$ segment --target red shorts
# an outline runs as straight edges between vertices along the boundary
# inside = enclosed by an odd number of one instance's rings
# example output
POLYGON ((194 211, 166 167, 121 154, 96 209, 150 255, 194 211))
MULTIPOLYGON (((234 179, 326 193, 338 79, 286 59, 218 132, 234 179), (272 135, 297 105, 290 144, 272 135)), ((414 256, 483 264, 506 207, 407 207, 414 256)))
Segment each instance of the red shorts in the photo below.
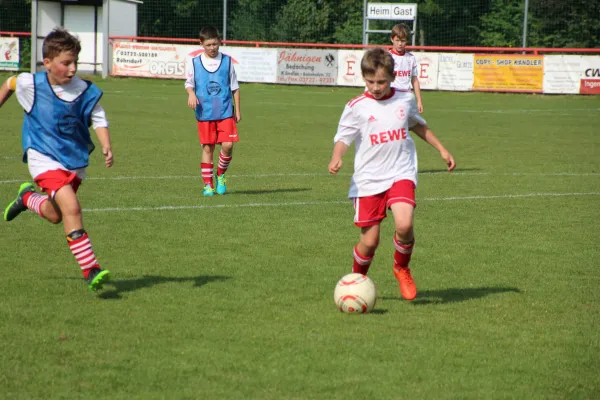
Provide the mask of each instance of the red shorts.
POLYGON ((359 227, 366 227, 380 224, 382 220, 386 217, 386 210, 390 208, 393 204, 400 202, 404 202, 416 207, 415 198, 415 184, 410 180, 401 180, 394 183, 391 188, 384 192, 374 195, 354 198, 355 215, 354 220, 355 225, 359 227))
POLYGON ((51 170, 40 174, 35 177, 34 180, 37 185, 53 199, 58 190, 63 187, 70 184, 76 193, 82 181, 74 172, 63 170, 51 170))
POLYGON ((233 117, 221 120, 213 121, 197 121, 199 139, 201 144, 216 144, 226 142, 238 142, 239 140, 235 121, 233 117))

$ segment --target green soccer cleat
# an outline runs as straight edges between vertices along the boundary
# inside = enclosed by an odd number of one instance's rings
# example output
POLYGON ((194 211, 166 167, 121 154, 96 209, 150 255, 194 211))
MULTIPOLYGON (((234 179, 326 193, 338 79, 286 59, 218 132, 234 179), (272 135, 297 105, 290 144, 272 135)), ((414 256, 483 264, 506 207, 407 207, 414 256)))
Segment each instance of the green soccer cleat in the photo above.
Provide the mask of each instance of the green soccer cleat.
POLYGON ((26 193, 31 192, 35 192, 35 188, 33 184, 29 182, 21 184, 18 194, 15 200, 14 200, 5 208, 3 216, 5 221, 10 221, 17 217, 19 214, 27 209, 23 201, 23 197, 26 193))
POLYGON ((204 188, 203 195, 206 197, 214 196, 215 190, 210 185, 206 185, 204 188))
POLYGON ((103 270, 99 268, 92 268, 89 272, 87 279, 88 286, 91 291, 96 291, 102 288, 104 283, 110 279, 110 272, 107 270, 103 270))
POLYGON ((226 186, 226 181, 225 174, 221 174, 223 175, 217 176, 217 182, 216 193, 220 195, 221 195, 225 194, 227 189, 226 186))

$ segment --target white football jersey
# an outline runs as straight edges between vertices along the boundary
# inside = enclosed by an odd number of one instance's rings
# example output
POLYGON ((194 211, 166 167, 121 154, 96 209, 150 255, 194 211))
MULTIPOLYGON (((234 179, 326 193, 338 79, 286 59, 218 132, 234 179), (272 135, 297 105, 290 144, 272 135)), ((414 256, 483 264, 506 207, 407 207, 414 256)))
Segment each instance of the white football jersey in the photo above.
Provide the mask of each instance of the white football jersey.
POLYGON ((394 69, 395 79, 391 86, 399 90, 410 91, 411 89, 411 80, 413 76, 418 76, 416 57, 411 53, 406 52, 403 54, 398 53, 392 49, 390 52, 394 61, 394 69))
POLYGON ((412 93, 393 90, 391 94, 380 100, 376 100, 367 92, 353 99, 346 105, 341 117, 334 143, 340 141, 350 146, 353 141, 355 145, 354 173, 351 179, 349 194, 350 198, 367 196, 381 193, 387 190, 397 181, 407 179, 417 184, 417 156, 414 142, 409 132, 409 128, 417 124, 426 124, 425 120, 418 114, 412 93))

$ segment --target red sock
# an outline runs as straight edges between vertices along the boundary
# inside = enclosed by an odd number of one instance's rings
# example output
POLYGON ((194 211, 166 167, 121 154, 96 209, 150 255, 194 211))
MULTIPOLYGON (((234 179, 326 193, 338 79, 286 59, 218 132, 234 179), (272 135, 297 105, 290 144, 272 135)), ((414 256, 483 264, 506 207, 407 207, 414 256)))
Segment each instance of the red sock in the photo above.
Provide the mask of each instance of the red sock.
POLYGON ((369 257, 362 255, 358 252, 357 248, 355 245, 353 255, 354 259, 353 264, 353 273, 360 273, 364 275, 367 275, 370 265, 373 259, 374 255, 369 257))
POLYGON ((219 176, 225 173, 227 170, 231 161, 232 157, 233 156, 224 156, 223 152, 221 151, 219 155, 219 160, 217 174, 219 176))
POLYGON ((411 257, 414 245, 414 240, 410 243, 406 244, 399 242, 394 236, 394 245, 395 249, 394 256, 394 262, 396 266, 406 267, 409 264, 411 257))
POLYGON ((99 266, 94 253, 92 249, 92 246, 87 233, 84 232, 82 236, 75 239, 67 237, 69 248, 79 264, 83 274, 85 278, 87 278, 90 270, 93 268, 99 268, 99 266))
POLYGON ((23 201, 25 206, 30 210, 36 213, 42 217, 44 217, 43 213, 41 212, 41 208, 44 203, 48 200, 48 196, 32 192, 27 192, 23 197, 23 201))
POLYGON ((213 172, 214 164, 212 163, 201 163, 201 168, 202 178, 205 185, 210 185, 208 186, 213 187, 213 172))

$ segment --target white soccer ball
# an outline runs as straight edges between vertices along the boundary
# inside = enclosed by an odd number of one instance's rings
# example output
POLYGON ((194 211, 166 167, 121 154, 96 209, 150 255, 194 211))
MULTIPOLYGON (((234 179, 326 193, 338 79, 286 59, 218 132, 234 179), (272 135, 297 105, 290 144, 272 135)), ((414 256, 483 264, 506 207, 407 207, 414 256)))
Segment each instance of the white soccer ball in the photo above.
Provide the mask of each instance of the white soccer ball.
POLYGON ((358 273, 352 273, 342 277, 337 283, 334 292, 334 302, 341 312, 348 313, 368 313, 374 308, 376 301, 376 288, 372 280, 365 275, 358 273))

